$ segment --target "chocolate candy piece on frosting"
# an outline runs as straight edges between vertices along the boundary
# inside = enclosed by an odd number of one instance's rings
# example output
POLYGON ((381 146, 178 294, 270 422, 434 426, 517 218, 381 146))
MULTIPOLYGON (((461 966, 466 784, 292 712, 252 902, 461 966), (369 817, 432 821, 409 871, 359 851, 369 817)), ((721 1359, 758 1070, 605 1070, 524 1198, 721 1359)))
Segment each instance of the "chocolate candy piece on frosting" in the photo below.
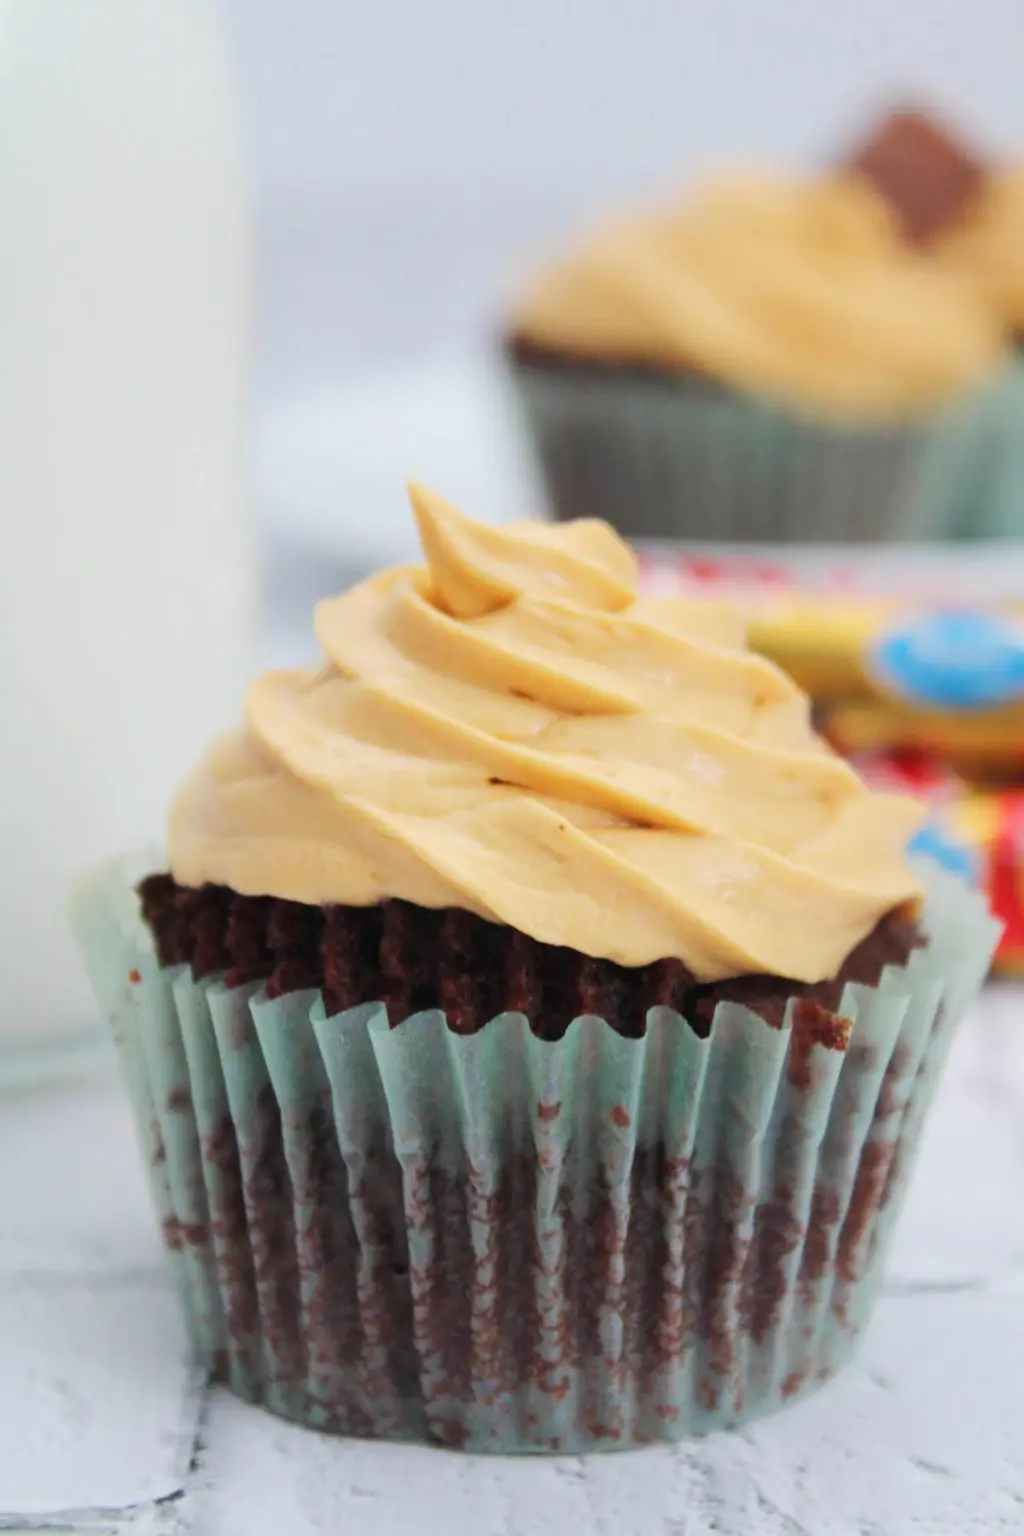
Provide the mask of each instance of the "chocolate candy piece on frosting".
POLYGON ((930 117, 916 109, 891 113, 845 164, 868 179, 891 205, 908 240, 915 244, 925 244, 953 225, 982 186, 987 168, 966 146, 930 117))

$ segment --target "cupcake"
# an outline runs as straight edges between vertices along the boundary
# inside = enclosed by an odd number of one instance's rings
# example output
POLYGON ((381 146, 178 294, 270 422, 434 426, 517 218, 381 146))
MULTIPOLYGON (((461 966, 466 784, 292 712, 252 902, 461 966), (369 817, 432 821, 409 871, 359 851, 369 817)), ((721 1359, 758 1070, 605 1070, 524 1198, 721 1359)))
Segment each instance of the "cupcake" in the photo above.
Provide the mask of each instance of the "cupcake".
POLYGON ((260 677, 247 695, 244 728, 215 744, 172 807, 168 861, 118 860, 81 882, 71 919, 101 1002, 110 1016, 175 1279, 198 1359, 236 1393, 313 1427, 492 1451, 582 1451, 673 1439, 756 1416, 815 1386, 842 1365, 861 1335, 934 1082, 955 1025, 986 971, 996 931, 978 896, 938 869, 910 867, 903 850, 922 813, 912 800, 872 792, 812 734, 806 699, 778 668, 746 650, 737 616, 726 606, 637 597, 634 557, 600 522, 479 527, 425 490, 411 491, 426 564, 388 571, 316 609, 321 666, 260 677))
POLYGON ((920 227, 933 239, 958 213, 982 173, 949 146, 960 177, 937 177, 931 201, 900 201, 899 172, 911 161, 910 193, 918 191, 917 161, 946 162, 942 136, 925 150, 890 133, 878 136, 840 167, 816 178, 767 174, 711 180, 674 206, 611 221, 536 272, 511 311, 505 347, 556 516, 599 515, 637 538, 865 541, 941 535, 947 532, 943 497, 914 495, 921 463, 936 439, 999 383, 1008 358, 1002 328, 974 281, 920 247, 920 227))

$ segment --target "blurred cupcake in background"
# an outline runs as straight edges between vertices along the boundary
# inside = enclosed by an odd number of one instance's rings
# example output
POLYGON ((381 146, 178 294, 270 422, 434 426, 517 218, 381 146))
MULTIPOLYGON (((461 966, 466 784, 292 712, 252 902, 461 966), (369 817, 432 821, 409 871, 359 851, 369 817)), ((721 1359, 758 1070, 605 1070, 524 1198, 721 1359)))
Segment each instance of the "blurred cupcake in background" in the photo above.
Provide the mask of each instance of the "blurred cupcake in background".
MULTIPOLYGON (((609 222, 533 274, 510 315, 505 343, 556 516, 599 515, 638 538, 871 541, 946 536, 959 514, 940 494, 918 495, 922 463, 945 430, 972 437, 978 413, 1001 390, 1009 355, 1002 319, 965 263, 936 259, 933 245, 974 201, 987 173, 956 141, 913 114, 900 114, 836 169, 816 178, 767 173, 711 180, 674 206, 609 222)), ((958 507, 967 490, 957 477, 958 507)))

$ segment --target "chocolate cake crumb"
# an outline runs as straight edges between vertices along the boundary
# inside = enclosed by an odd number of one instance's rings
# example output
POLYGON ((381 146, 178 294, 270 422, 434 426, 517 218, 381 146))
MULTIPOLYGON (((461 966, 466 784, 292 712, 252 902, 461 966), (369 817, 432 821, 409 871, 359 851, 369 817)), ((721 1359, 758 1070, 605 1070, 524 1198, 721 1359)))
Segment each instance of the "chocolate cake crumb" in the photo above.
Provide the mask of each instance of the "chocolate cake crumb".
POLYGON ((828 1050, 845 1051, 852 1025, 851 1021, 838 1015, 809 997, 803 997, 797 1002, 794 1012, 787 1064, 788 1077, 793 1086, 801 1091, 807 1091, 812 1085, 812 1069, 813 1049, 817 1044, 828 1050))
POLYGON ((393 899, 374 907, 314 906, 266 897, 240 896, 222 886, 181 887, 166 873, 144 879, 138 888, 143 916, 152 932, 161 966, 189 964, 196 979, 223 971, 230 986, 263 981, 271 998, 304 989, 321 990, 329 1015, 368 1001, 384 1000, 393 1028, 415 1013, 441 1007, 453 1032, 472 1034, 500 1012, 522 1012, 539 1038, 559 1039, 574 1017, 587 1013, 601 1017, 626 1038, 642 1037, 650 1007, 662 1005, 679 1012, 698 1036, 707 1037, 718 1002, 740 1002, 775 1028, 781 1028, 790 998, 802 999, 801 1026, 809 1041, 843 1049, 846 1023, 834 1014, 848 981, 875 985, 886 965, 902 965, 924 941, 915 922, 898 913, 887 914, 851 953, 835 977, 813 986, 774 976, 750 975, 700 984, 680 960, 664 959, 637 967, 626 967, 532 938, 459 909, 431 910, 393 899))

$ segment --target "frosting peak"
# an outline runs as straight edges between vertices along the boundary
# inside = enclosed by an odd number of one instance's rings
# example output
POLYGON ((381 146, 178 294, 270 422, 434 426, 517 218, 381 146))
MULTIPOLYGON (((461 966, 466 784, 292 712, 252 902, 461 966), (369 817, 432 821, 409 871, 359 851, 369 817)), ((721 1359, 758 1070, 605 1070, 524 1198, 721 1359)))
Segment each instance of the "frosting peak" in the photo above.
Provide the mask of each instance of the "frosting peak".
POLYGON ((635 559, 609 528, 593 521, 557 526, 525 521, 500 530, 475 524, 431 492, 410 489, 427 565, 389 570, 318 606, 315 618, 323 666, 261 676, 245 698, 245 729, 217 743, 178 798, 171 820, 172 872, 183 884, 222 883, 243 894, 362 906, 395 896, 427 907, 460 906, 549 942, 632 965, 679 957, 702 980, 761 970, 812 982, 829 977, 883 914, 920 894, 902 851, 921 814, 912 801, 872 793, 810 731, 807 700, 780 670, 745 650, 739 617, 723 604, 637 598, 635 559))
POLYGON ((476 619, 531 593, 549 592, 560 599, 609 611, 622 610, 636 598, 637 564, 634 555, 607 524, 593 519, 553 525, 530 521, 501 530, 472 521, 431 491, 411 481, 409 492, 436 603, 457 619, 476 619))

